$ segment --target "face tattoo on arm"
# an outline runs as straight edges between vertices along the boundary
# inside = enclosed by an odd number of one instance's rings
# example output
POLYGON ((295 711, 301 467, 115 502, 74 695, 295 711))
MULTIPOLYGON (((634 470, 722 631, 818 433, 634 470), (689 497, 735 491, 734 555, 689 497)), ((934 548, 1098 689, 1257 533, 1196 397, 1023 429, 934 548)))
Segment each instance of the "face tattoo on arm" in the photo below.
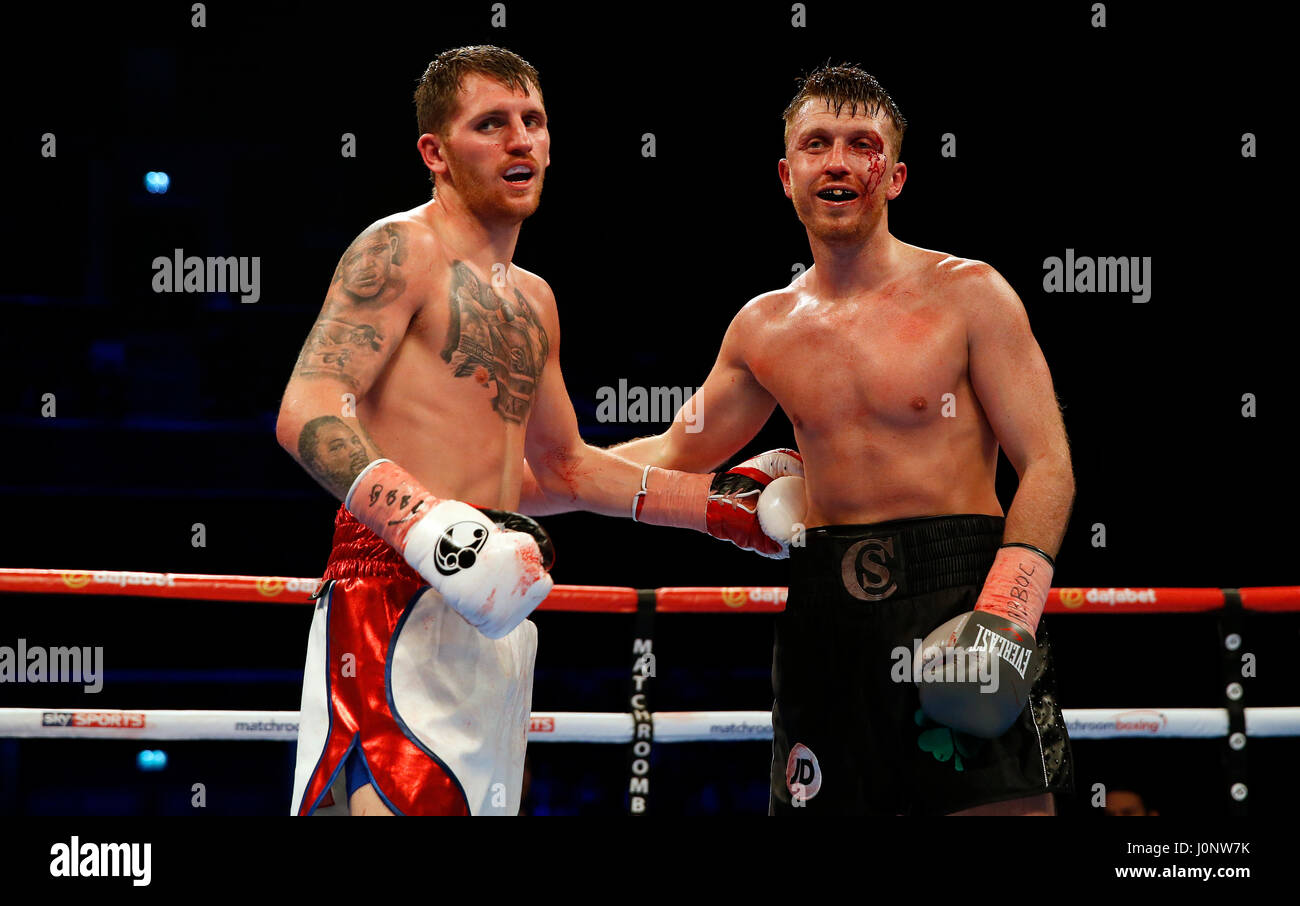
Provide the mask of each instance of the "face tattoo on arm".
MULTIPOLYGON (((375 313, 400 297, 407 284, 399 269, 405 258, 405 224, 386 224, 360 235, 345 252, 335 270, 325 304, 300 352, 295 369, 297 378, 333 378, 357 393, 386 353, 386 335, 371 322, 375 313)), ((333 415, 316 417, 303 426, 297 445, 300 461, 317 480, 341 497, 370 460, 383 456, 360 424, 333 415)))
POLYGON ((340 497, 348 491, 356 477, 366 468, 371 458, 362 437, 340 418, 335 416, 321 416, 310 421, 305 425, 299 437, 298 452, 302 464, 329 488, 338 492, 340 497))

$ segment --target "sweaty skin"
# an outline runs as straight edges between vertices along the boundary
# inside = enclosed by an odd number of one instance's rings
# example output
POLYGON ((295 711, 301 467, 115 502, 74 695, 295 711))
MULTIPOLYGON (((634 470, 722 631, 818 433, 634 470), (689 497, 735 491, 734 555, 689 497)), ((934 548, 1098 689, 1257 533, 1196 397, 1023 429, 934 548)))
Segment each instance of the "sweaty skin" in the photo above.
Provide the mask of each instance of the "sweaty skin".
MULTIPOLYGON (((836 116, 814 97, 796 115, 779 171, 784 189, 807 230, 815 264, 787 287, 753 299, 737 314, 724 337, 717 361, 690 405, 702 415, 703 430, 689 432, 677 421, 664 433, 613 448, 624 457, 662 467, 704 472, 728 460, 754 437, 778 405, 787 414, 804 459, 809 525, 868 523, 938 514, 1004 514, 994 491, 999 444, 1021 479, 1007 518, 1005 537, 1057 553, 1075 490, 1066 436, 1045 360, 1030 329, 1023 305, 1008 283, 989 265, 905 244, 888 233, 887 202, 901 194, 907 167, 893 159, 894 130, 885 113, 836 116), (827 200, 817 194, 838 188, 857 197, 827 200)), ((550 501, 527 504, 531 510, 555 506, 550 501)))
POLYGON ((421 136, 420 151, 439 182, 435 200, 383 219, 364 231, 341 257, 320 315, 303 347, 283 399, 276 432, 281 444, 333 495, 342 500, 356 475, 374 458, 387 457, 401 465, 436 496, 509 511, 518 507, 526 451, 536 462, 555 464, 538 472, 552 493, 596 480, 585 494, 594 510, 622 515, 639 486, 641 470, 624 459, 582 443, 558 363, 559 323, 554 295, 543 279, 511 263, 521 223, 538 208, 550 143, 542 101, 535 88, 528 95, 476 74, 466 78, 458 108, 443 136, 421 136), (534 174, 524 183, 510 183, 503 175, 518 163, 530 166, 534 174))
POLYGON ((490 281, 491 268, 490 248, 464 259, 451 252, 459 236, 433 201, 413 210, 386 219, 360 236, 354 245, 367 243, 376 232, 393 234, 401 251, 401 263, 389 265, 387 281, 402 280, 403 289, 387 301, 355 296, 337 275, 323 309, 304 347, 284 399, 279 430, 282 442, 318 480, 340 499, 366 463, 382 455, 399 463, 437 496, 509 510, 517 505, 518 487, 506 463, 522 458, 530 404, 558 327, 553 299, 539 290, 539 279, 511 264, 496 287, 490 281), (336 451, 332 459, 299 445, 297 433, 315 421, 319 435, 332 441, 336 451), (340 469, 339 447, 353 453, 360 445, 366 452, 340 469))
MULTIPOLYGON (((879 288, 837 299, 819 291, 815 265, 787 288, 756 297, 739 312, 725 335, 718 359, 692 404, 705 415, 703 432, 688 433, 675 423, 665 434, 614 448, 621 455, 667 468, 706 471, 731 457, 758 432, 777 405, 789 418, 806 467, 807 525, 865 524, 924 515, 963 513, 1003 515, 994 484, 999 439, 1022 479, 1031 464, 1068 471, 1068 452, 1047 368, 1017 297, 990 266, 899 243, 893 254, 898 268, 879 288)), ((1035 544, 1054 554, 1066 520, 1033 518, 1035 544)), ((1067 500, 1025 501, 1025 509, 1051 516, 1069 514, 1067 500)))
MULTIPOLYGON (((637 462, 686 471, 710 471, 742 450, 779 405, 791 422, 804 463, 808 508, 805 525, 858 524, 941 514, 1004 514, 994 489, 999 444, 1020 478, 1005 524, 1004 540, 1028 543, 1056 555, 1075 493, 1068 444, 1049 371, 1018 296, 990 265, 899 242, 888 230, 887 204, 901 193, 907 168, 897 157, 899 137, 885 111, 836 113, 822 98, 811 98, 795 113, 778 170, 784 191, 806 229, 815 264, 787 287, 752 299, 733 319, 708 377, 689 405, 704 427, 688 432, 680 419, 663 434, 620 445, 614 451, 637 462)), ((1046 794, 973 808, 957 814, 1054 814, 1054 798, 1046 794)), ((525 511, 538 514, 563 511, 567 503, 526 482, 525 511)))
MULTIPOLYGON (((356 476, 375 458, 390 457, 437 497, 505 510, 518 509, 525 453, 541 466, 536 476, 551 495, 582 492, 590 510, 625 516, 642 477, 640 466, 582 442, 558 362, 559 324, 555 297, 543 279, 511 264, 522 221, 537 209, 551 142, 539 91, 522 92, 480 75, 470 75, 462 83, 457 107, 441 135, 421 135, 419 152, 438 182, 435 200, 380 220, 361 234, 341 257, 320 314, 302 349, 285 392, 277 424, 277 440, 323 486, 342 501, 356 476), (506 173, 522 163, 532 172, 522 183, 505 179, 506 173)), ((368 784, 351 796, 352 814, 390 814, 368 784)))
POLYGON ((532 401, 559 330, 554 300, 540 278, 510 264, 521 222, 537 208, 550 151, 545 112, 535 87, 528 95, 477 75, 466 78, 458 107, 443 136, 422 136, 421 152, 439 180, 438 198, 409 211, 385 218, 364 231, 341 257, 321 312, 303 348, 283 399, 277 432, 280 441, 318 481, 340 499, 367 462, 385 455, 400 464, 437 496, 508 510, 518 505, 519 468, 532 401), (337 452, 329 462, 316 455, 321 445, 303 443, 312 433, 331 439, 337 452), (532 177, 519 185, 504 180, 505 171, 518 163, 531 167, 532 177), (340 447, 354 454, 347 468, 340 469, 340 447))
MULTIPOLYGON (((805 461, 808 525, 872 523, 925 514, 958 513, 1003 514, 993 488, 998 442, 975 391, 968 361, 969 325, 981 280, 991 281, 991 268, 905 245, 900 258, 910 267, 881 289, 831 301, 816 294, 815 274, 807 271, 792 287, 755 298, 738 316, 726 340, 726 378, 741 393, 759 398, 761 390, 786 413, 805 461)), ((713 409, 707 396, 696 403, 713 409)))

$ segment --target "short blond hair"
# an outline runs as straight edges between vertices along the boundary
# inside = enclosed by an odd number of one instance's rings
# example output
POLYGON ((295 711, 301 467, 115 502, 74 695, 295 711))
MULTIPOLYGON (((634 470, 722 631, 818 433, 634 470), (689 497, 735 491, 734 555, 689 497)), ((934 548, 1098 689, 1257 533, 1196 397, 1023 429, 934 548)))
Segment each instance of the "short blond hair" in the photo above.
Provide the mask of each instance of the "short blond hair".
POLYGON ((794 118, 807 100, 817 98, 824 99, 828 110, 832 110, 837 117, 847 105, 849 117, 857 115, 860 109, 865 115, 876 116, 883 110, 888 116, 894 128, 896 141, 896 159, 901 158, 902 139, 908 124, 900 110, 875 77, 856 66, 846 63, 834 66, 826 65, 805 76, 798 91, 784 111, 784 142, 787 147, 794 118))

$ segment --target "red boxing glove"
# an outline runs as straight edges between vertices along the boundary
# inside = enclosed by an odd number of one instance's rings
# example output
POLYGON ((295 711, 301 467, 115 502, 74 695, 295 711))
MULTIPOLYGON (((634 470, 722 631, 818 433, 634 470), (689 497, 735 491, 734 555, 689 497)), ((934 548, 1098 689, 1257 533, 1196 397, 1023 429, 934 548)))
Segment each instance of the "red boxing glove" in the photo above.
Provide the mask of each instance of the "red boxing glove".
POLYGON ((725 472, 704 475, 663 470, 647 467, 643 475, 643 488, 634 500, 633 519, 651 524, 693 528, 769 557, 778 558, 785 553, 784 545, 764 534, 757 516, 758 500, 764 489, 776 478, 791 475, 803 477, 802 456, 795 450, 779 449, 766 452, 750 459, 725 472))
POLYGON ((801 455, 796 450, 778 449, 763 453, 738 465, 727 472, 715 474, 711 483, 706 510, 707 532, 714 537, 731 541, 743 549, 755 551, 767 557, 778 558, 785 554, 785 546, 768 536, 761 528, 757 513, 758 501, 763 491, 774 479, 790 475, 803 477, 803 464, 801 455))

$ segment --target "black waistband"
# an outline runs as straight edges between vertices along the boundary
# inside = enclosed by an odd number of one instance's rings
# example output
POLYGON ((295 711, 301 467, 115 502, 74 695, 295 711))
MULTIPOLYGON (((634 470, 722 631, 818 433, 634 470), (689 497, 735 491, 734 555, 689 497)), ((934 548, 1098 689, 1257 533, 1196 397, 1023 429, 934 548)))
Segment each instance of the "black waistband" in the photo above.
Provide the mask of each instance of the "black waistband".
POLYGON ((982 584, 1003 539, 1004 518, 986 515, 949 515, 904 519, 870 525, 834 525, 806 529, 803 546, 791 544, 791 602, 809 600, 801 591, 812 591, 822 598, 853 599, 867 602, 889 600, 932 592, 947 587, 982 584))

